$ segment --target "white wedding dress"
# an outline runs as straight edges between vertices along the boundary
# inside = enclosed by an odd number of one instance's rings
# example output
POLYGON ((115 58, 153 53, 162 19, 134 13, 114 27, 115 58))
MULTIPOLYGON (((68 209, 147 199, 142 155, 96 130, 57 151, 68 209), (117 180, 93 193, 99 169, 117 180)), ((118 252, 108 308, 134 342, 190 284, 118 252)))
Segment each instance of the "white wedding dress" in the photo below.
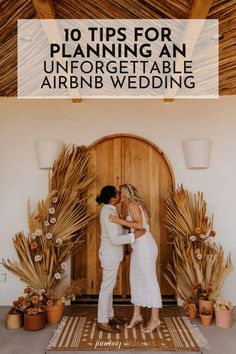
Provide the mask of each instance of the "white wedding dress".
MULTIPOLYGON (((142 217, 143 228, 146 228, 146 233, 142 236, 136 239, 132 246, 133 251, 131 255, 130 272, 131 301, 135 305, 151 308, 151 307, 162 308, 162 301, 158 282, 156 272, 156 264, 158 252, 157 244, 152 235, 150 231, 150 227, 147 223, 145 215, 143 210, 140 205, 142 217)), ((127 220, 133 221, 130 215, 127 218, 127 220)))

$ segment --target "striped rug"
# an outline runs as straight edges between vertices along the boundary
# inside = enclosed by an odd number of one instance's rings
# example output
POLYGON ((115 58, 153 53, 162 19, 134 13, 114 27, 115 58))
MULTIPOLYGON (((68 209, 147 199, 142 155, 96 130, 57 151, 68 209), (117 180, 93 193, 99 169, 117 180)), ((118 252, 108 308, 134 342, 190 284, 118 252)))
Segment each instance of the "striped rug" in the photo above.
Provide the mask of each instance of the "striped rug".
POLYGON ((121 334, 112 334, 97 330, 96 325, 96 319, 85 316, 64 316, 58 327, 55 331, 53 336, 47 349, 49 351, 110 351, 148 351, 177 352, 193 352, 201 353, 203 348, 207 348, 207 342, 197 327, 191 324, 188 318, 184 316, 164 317, 161 318, 162 321, 159 329, 150 334, 146 334, 141 331, 143 325, 139 325, 133 329, 127 329, 123 326, 120 326, 121 334))

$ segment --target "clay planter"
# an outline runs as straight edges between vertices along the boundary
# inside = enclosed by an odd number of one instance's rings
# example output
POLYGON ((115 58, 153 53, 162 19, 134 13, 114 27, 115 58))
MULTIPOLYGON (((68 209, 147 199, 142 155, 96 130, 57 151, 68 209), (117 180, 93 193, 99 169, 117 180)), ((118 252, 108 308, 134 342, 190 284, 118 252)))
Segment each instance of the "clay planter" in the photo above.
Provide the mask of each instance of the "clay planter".
POLYGON ((232 310, 215 310, 215 316, 216 326, 223 328, 230 328, 232 325, 232 310))
POLYGON ((44 328, 45 326, 45 313, 40 313, 42 314, 34 315, 30 315, 24 314, 24 329, 33 331, 38 330, 40 330, 44 328))
POLYGON ((188 309, 187 312, 190 319, 195 319, 197 316, 197 308, 193 309, 188 309))
POLYGON ((23 313, 16 313, 10 314, 12 313, 7 313, 6 318, 6 322, 5 322, 7 330, 8 329, 17 329, 23 326, 23 313))
POLYGON ((200 317, 202 325, 205 326, 210 326, 213 316, 212 314, 201 314, 200 312, 200 317))
POLYGON ((46 317, 47 323, 51 324, 55 324, 59 322, 61 320, 64 310, 64 304, 62 304, 58 305, 46 306, 46 317))
POLYGON ((214 313, 214 301, 212 300, 207 300, 199 299, 199 313, 202 314, 200 313, 205 313, 205 312, 209 313, 213 315, 214 313))

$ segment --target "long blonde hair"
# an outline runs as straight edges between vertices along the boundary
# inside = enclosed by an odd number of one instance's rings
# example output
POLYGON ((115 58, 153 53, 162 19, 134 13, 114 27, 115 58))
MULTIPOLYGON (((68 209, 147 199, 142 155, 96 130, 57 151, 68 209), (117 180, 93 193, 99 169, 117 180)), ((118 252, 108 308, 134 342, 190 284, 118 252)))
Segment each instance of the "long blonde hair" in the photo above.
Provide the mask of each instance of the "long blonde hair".
POLYGON ((132 201, 136 203, 142 207, 147 212, 148 216, 150 216, 150 212, 146 204, 140 196, 138 190, 133 185, 129 184, 124 184, 120 185, 120 190, 128 200, 132 201))

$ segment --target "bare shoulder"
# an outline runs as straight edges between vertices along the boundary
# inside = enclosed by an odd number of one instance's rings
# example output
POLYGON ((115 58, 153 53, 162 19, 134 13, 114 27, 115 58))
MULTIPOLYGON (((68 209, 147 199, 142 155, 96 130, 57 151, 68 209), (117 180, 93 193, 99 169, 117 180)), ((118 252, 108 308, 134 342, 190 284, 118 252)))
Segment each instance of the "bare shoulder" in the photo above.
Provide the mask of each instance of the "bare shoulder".
POLYGON ((138 204, 134 202, 130 202, 128 206, 129 212, 133 220, 138 221, 140 221, 142 218, 141 212, 140 208, 138 204))
POLYGON ((135 211, 140 210, 140 208, 138 204, 132 201, 130 201, 128 205, 129 212, 130 211, 135 211))

